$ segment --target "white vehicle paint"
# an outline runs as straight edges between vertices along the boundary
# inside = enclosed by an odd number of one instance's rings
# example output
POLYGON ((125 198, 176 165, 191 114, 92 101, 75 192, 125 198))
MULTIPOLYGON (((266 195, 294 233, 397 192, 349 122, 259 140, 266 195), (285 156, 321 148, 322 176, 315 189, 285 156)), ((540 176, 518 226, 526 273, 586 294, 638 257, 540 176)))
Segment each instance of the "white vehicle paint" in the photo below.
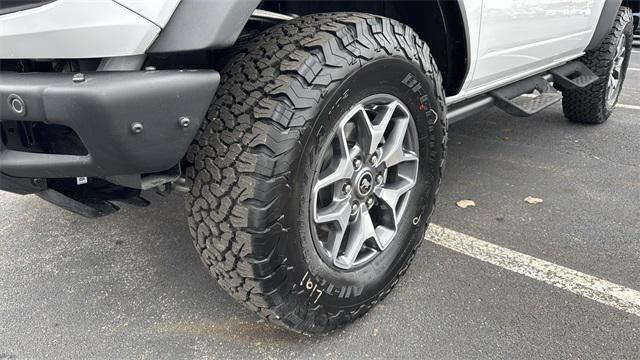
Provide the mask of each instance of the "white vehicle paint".
POLYGON ((152 22, 161 28, 164 28, 181 0, 113 0, 152 22))
MULTIPOLYGON (((509 83, 554 67, 581 56, 591 38, 606 0, 459 0, 467 32, 469 67, 465 81, 459 93, 447 99, 450 104, 484 93, 509 83)), ((59 0, 40 7, 0 16, 0 58, 94 58, 127 56, 144 54, 174 13, 181 0, 59 0)))
MULTIPOLYGON (((0 16, 0 58, 8 59, 19 58, 91 58, 125 56, 143 54, 161 30, 157 25, 112 0, 59 0, 42 6, 0 16)), ((166 5, 168 1, 158 1, 158 5, 166 5)))
POLYGON ((581 54, 590 41, 604 4, 604 0, 583 0, 565 1, 543 0, 505 1, 483 0, 480 39, 476 57, 476 67, 469 88, 479 87, 506 77, 562 59, 581 54))
POLYGON ((494 89, 514 81, 554 67, 563 63, 581 57, 591 38, 606 0, 523 0, 515 1, 493 0, 460 0, 467 22, 468 31, 476 36, 470 36, 469 43, 471 64, 469 73, 460 93, 448 99, 450 104, 494 89))

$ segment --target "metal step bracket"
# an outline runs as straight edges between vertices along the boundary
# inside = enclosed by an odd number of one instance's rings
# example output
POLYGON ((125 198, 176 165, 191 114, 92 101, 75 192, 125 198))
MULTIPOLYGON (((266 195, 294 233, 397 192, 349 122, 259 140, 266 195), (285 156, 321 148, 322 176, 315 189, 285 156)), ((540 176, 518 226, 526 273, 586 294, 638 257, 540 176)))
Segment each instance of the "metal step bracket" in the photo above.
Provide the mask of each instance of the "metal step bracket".
POLYGON ((553 76, 554 86, 559 90, 569 90, 585 88, 599 79, 599 77, 585 65, 579 61, 573 61, 575 62, 568 63, 562 66, 549 71, 553 76))
POLYGON ((549 82, 540 76, 535 76, 515 83, 491 92, 490 94, 495 100, 497 106, 504 111, 514 116, 523 117, 527 117, 539 112, 552 105, 562 100, 562 95, 554 89, 549 82))

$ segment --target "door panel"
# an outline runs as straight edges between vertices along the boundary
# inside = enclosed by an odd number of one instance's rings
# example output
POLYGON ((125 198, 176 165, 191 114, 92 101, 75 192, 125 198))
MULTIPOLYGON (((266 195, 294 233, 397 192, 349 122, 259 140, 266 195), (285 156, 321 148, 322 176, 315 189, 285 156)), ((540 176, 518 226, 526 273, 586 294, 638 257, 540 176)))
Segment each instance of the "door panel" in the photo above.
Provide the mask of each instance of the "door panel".
POLYGON ((588 44, 602 9, 605 0, 483 0, 482 10, 481 33, 478 49, 478 55, 473 79, 469 89, 478 87, 546 65, 556 60, 580 54, 588 44))

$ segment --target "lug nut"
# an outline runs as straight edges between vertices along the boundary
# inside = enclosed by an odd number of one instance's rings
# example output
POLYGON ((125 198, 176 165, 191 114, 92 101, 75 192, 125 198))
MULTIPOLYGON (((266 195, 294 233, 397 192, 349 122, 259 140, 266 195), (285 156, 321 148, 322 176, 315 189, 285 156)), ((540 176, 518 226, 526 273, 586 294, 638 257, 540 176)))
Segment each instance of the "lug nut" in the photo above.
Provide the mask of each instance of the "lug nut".
POLYGON ((179 119, 179 123, 180 127, 185 128, 189 127, 190 123, 190 119, 187 117, 182 117, 179 119))
POLYGON ((77 83, 84 82, 85 80, 85 75, 82 73, 77 73, 73 75, 72 80, 73 82, 77 83))
POLYGON ((366 204, 369 208, 373 206, 374 202, 373 198, 369 197, 371 198, 367 198, 366 203, 366 204))
POLYGON ((360 169, 361 165, 362 167, 362 162, 359 158, 355 158, 357 159, 354 159, 353 164, 356 169, 360 169))
POLYGON ((351 192, 352 188, 351 184, 347 183, 343 185, 343 189, 342 189, 344 194, 349 194, 351 192))
POLYGON ((142 124, 138 122, 135 122, 131 124, 131 131, 136 134, 138 134, 142 132, 143 130, 143 126, 142 124))
POLYGON ((378 174, 376 177, 376 180, 377 184, 382 184, 384 179, 384 178, 382 174, 378 174))
POLYGON ((371 158, 371 162, 374 166, 378 161, 378 159, 376 155, 373 155, 371 158))
POLYGON ((358 209, 359 207, 359 205, 357 201, 354 201, 351 206, 351 209, 354 214, 358 209))

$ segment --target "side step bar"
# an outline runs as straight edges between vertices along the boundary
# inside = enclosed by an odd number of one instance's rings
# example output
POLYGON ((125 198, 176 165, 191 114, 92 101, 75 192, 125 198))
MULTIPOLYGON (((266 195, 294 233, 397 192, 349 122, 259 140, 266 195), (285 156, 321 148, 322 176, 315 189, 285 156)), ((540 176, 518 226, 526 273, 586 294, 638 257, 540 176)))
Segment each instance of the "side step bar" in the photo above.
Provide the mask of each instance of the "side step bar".
POLYGON ((537 113, 562 100, 562 95, 556 91, 550 83, 540 76, 536 76, 515 83, 491 92, 490 94, 495 100, 497 107, 514 116, 523 117, 527 117, 537 113), (524 94, 535 94, 532 96, 527 96, 524 94))
POLYGON ((585 65, 582 62, 576 61, 548 71, 553 77, 554 86, 559 90, 569 90, 585 88, 599 79, 600 78, 585 65))
POLYGON ((450 124, 478 113, 495 105, 504 111, 514 116, 525 117, 535 114, 560 101, 563 96, 557 91, 585 88, 599 79, 588 67, 578 61, 574 61, 553 69, 546 74, 533 76, 490 92, 450 106, 447 117, 450 124))

